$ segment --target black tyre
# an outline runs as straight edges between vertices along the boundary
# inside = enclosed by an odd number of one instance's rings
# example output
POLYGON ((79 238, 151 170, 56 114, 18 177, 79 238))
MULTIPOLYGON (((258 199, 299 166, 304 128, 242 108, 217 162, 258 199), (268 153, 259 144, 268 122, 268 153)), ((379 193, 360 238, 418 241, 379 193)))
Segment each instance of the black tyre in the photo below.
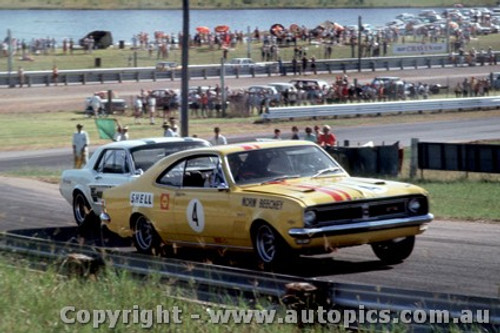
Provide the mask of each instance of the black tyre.
POLYGON ((400 263, 404 260, 409 257, 413 250, 415 242, 415 236, 411 236, 403 238, 399 238, 383 242, 371 244, 373 251, 378 258, 387 264, 395 264, 400 263))
POLYGON ((79 191, 74 194, 73 199, 73 212, 75 221, 79 227, 80 226, 83 225, 85 221, 91 218, 96 217, 85 197, 82 192, 79 191))
POLYGON ((269 225, 264 223, 256 227, 253 234, 254 249, 259 260, 266 266, 281 267, 285 263, 283 259, 288 248, 281 236, 269 225))
POLYGON ((146 254, 155 255, 161 255, 161 240, 152 223, 147 219, 141 215, 136 220, 134 227, 134 236, 133 238, 134 244, 138 252, 146 254))

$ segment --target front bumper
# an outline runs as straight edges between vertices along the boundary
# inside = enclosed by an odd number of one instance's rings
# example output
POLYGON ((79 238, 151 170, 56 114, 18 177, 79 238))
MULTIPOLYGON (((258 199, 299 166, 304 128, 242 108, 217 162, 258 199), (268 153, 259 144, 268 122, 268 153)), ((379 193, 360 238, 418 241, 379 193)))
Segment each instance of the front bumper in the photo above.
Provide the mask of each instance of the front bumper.
POLYGON ((288 231, 288 235, 296 239, 306 239, 317 238, 327 236, 331 236, 348 234, 366 232, 382 230, 415 226, 421 225, 432 221, 434 217, 430 212, 428 214, 419 216, 381 220, 370 221, 336 225, 331 225, 322 227, 310 228, 293 228, 288 231))

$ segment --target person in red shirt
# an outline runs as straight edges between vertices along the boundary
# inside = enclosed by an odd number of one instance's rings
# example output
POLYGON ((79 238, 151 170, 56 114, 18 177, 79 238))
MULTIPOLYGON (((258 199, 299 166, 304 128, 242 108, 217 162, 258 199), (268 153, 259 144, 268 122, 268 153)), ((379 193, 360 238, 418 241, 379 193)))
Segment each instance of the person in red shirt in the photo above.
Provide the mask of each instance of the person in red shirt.
POLYGON ((325 125, 323 128, 322 133, 319 137, 318 140, 318 144, 322 147, 326 148, 330 147, 334 147, 336 144, 336 139, 335 134, 331 133, 331 129, 329 125, 325 125))

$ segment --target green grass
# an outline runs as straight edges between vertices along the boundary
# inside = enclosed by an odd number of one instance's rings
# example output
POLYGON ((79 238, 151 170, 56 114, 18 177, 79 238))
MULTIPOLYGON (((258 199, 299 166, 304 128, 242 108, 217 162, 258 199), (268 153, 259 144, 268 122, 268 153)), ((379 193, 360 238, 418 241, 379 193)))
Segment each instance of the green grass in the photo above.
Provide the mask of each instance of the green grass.
MULTIPOLYGON (((259 324, 255 323, 239 324, 232 322, 225 324, 214 324, 209 321, 208 311, 218 311, 222 308, 206 303, 195 303, 186 299, 196 299, 195 292, 187 293, 182 300, 171 296, 177 294, 175 287, 159 280, 153 275, 143 280, 133 279, 125 274, 102 273, 89 279, 70 278, 57 274, 59 267, 51 267, 48 272, 40 272, 27 269, 28 263, 20 257, 2 254, 0 261, 0 279, 3 290, 0 300, 0 313, 2 317, 0 324, 0 331, 12 333, 37 332, 49 333, 70 332, 80 333, 103 332, 133 333, 138 332, 188 332, 199 333, 240 332, 249 333, 258 332, 271 333, 289 332, 293 333, 304 332, 347 332, 342 325, 306 325, 303 329, 294 324, 259 324), (76 319, 76 313, 83 310, 91 314, 95 311, 109 310, 118 315, 117 310, 131 310, 138 314, 143 313, 143 317, 130 315, 128 324, 123 324, 123 317, 117 317, 117 326, 109 329, 110 319, 93 329, 92 317, 89 324, 65 324, 61 318, 61 311, 68 307, 73 311, 65 312, 67 319, 76 319), (181 311, 177 317, 182 320, 181 324, 156 323, 156 310, 159 305, 161 310, 171 311, 169 319, 173 321, 172 310, 181 311), (200 315, 201 320, 191 319, 191 315, 200 315)), ((286 318, 286 308, 260 303, 251 309, 265 310, 273 308, 278 310, 277 315, 286 318)), ((387 331, 396 333, 406 332, 408 328, 400 324, 387 331)), ((381 328, 375 329, 367 325, 360 330, 367 332, 378 332, 381 328)), ((460 333, 459 329, 451 325, 445 331, 460 333)), ((470 332, 481 332, 481 329, 473 328, 470 332)), ((249 309, 245 305, 238 309, 249 309)))
MULTIPOLYGON (((421 0, 417 2, 408 0, 315 0, 243 0, 190 0, 190 8, 195 9, 214 9, 237 8, 249 9, 250 8, 299 8, 322 7, 332 8, 355 7, 361 8, 380 7, 451 7, 456 3, 456 0, 421 0)), ((43 9, 94 9, 98 7, 100 9, 163 9, 182 8, 182 0, 142 0, 138 1, 126 0, 103 0, 99 1, 91 0, 49 0, 45 1, 35 0, 22 0, 14 2, 5 0, 0 0, 0 9, 28 9, 32 8, 43 9)), ((468 0, 467 5, 472 7, 485 6, 495 6, 496 0, 468 0)))
MULTIPOLYGON (((496 177, 496 180, 458 180, 446 182, 447 181, 431 180, 414 182, 429 191, 431 200, 431 211, 440 218, 445 219, 454 219, 474 221, 495 221, 500 222, 500 212, 498 208, 498 199, 500 195, 500 178, 496 177)), ((482 176, 488 178, 487 174, 482 176)))
MULTIPOLYGON (((270 324, 266 325, 229 323, 223 325, 208 323, 207 311, 219 308, 209 305, 189 302, 170 297, 177 294, 174 288, 152 276, 142 281, 132 279, 125 274, 99 274, 96 279, 86 280, 62 277, 53 271, 44 273, 27 270, 22 262, 17 257, 16 262, 12 267, 13 259, 2 256, 0 263, 0 280, 4 286, 0 304, 2 319, 0 323, 0 331, 13 333, 22 332, 76 332, 80 333, 91 332, 238 332, 299 332, 298 328, 291 324, 270 324), (61 320, 60 311, 67 306, 74 306, 76 311, 83 310, 111 310, 152 310, 154 315, 158 305, 164 310, 173 311, 174 307, 182 311, 178 317, 183 324, 156 324, 156 316, 150 329, 148 317, 138 318, 135 324, 131 315, 129 324, 123 324, 121 316, 115 329, 108 329, 109 321, 95 330, 92 326, 92 321, 88 324, 66 324, 61 320), (191 314, 198 314, 203 318, 199 320, 191 319, 191 314)), ((306 332, 346 332, 342 327, 311 326, 306 332)), ((182 296, 196 299, 195 291, 182 296)), ((69 312, 67 317, 76 318, 76 312, 69 312)))

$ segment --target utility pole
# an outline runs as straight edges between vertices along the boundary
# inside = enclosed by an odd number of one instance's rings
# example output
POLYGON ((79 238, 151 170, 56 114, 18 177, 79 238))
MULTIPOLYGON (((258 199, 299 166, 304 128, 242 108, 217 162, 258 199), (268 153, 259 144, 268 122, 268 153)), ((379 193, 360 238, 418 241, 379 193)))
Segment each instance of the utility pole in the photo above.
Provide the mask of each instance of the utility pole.
POLYGON ((226 115, 226 101, 227 95, 226 97, 225 80, 225 58, 223 57, 221 57, 221 73, 220 77, 221 81, 221 98, 222 106, 221 104, 222 110, 222 116, 225 117, 226 115))
POLYGON ((362 17, 360 16, 358 16, 358 72, 361 72, 361 65, 362 41, 361 39, 362 35, 361 33, 363 28, 362 23, 362 17))
POLYGON ((188 104, 189 74, 188 70, 189 60, 189 0, 183 0, 183 26, 182 47, 182 51, 181 94, 181 136, 185 137, 189 135, 188 112, 188 104))
POLYGON ((14 87, 14 85, 12 82, 12 69, 13 65, 12 56, 13 58, 12 39, 11 31, 9 28, 7 31, 8 52, 8 81, 9 87, 14 87))
POLYGON ((251 29, 249 25, 247 28, 247 57, 250 58, 251 58, 251 48, 252 40, 251 29))

